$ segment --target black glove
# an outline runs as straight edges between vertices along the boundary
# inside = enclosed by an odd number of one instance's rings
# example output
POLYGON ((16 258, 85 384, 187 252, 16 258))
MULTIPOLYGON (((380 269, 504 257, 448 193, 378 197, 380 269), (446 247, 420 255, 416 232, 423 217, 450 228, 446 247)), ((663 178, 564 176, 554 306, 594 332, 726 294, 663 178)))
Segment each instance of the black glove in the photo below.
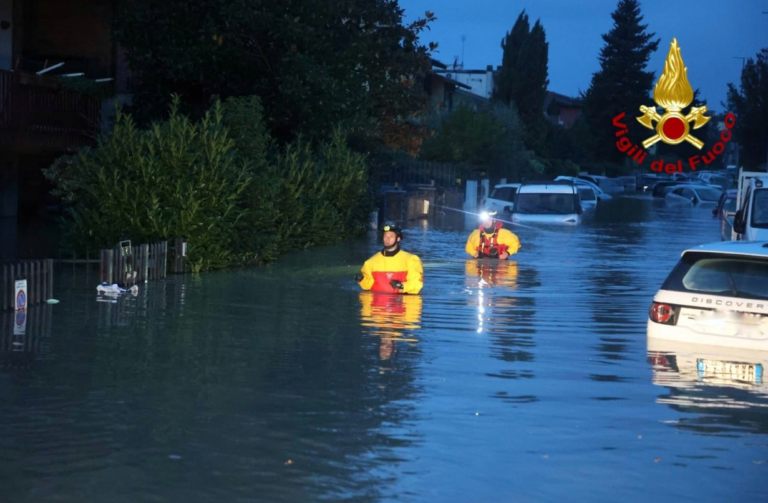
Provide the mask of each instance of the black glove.
POLYGON ((404 288, 403 285, 403 283, 397 280, 392 280, 391 279, 390 284, 394 289, 401 290, 404 288))
POLYGON ((354 277, 354 278, 359 284, 364 278, 364 277, 362 273, 357 273, 354 277))

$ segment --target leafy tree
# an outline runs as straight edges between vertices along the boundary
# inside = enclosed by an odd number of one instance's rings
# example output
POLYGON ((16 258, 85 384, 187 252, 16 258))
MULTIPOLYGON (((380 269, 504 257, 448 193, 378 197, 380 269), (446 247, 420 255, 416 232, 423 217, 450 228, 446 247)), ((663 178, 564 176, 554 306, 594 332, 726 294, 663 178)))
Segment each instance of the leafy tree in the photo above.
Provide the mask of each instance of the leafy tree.
POLYGON ((403 23, 404 11, 395 0, 164 0, 134 0, 121 3, 115 30, 117 38, 126 49, 130 66, 140 76, 134 98, 139 117, 155 119, 166 110, 167 97, 173 93, 181 94, 194 111, 207 110, 211 97, 260 96, 269 128, 277 140, 284 141, 302 134, 315 138, 327 138, 338 124, 355 133, 367 143, 385 137, 395 148, 410 141, 411 129, 402 127, 412 116, 426 109, 426 101, 415 83, 430 67, 429 53, 437 44, 421 45, 419 35, 435 18, 432 13, 407 25, 403 23))
MULTIPOLYGON (((593 75, 590 87, 584 95, 584 113, 595 138, 595 159, 601 161, 623 161, 623 154, 616 149, 612 119, 622 112, 631 113, 643 104, 651 105, 650 94, 654 81, 654 73, 645 70, 651 54, 658 48, 659 40, 652 40, 655 34, 646 32, 647 25, 640 24, 643 20, 637 0, 620 0, 616 9, 612 14, 614 22, 613 28, 606 34, 602 35, 605 45, 601 50, 599 58, 601 69, 593 75)), ((630 139, 636 144, 649 135, 640 132, 641 126, 632 124, 633 120, 630 115, 625 122, 630 126, 630 139)))
POLYGON ((444 115, 435 129, 434 135, 427 139, 422 147, 421 156, 426 159, 449 163, 466 163, 485 168, 491 177, 505 177, 519 179, 529 168, 531 155, 525 148, 523 139, 525 131, 522 121, 514 107, 497 103, 492 105, 475 109, 465 104, 461 105, 449 115, 444 115))
POLYGON ((443 116, 436 134, 425 141, 421 153, 425 159, 451 163, 466 163, 486 166, 492 161, 495 148, 503 136, 503 131, 500 123, 488 109, 475 110, 462 102, 451 114, 443 116))
POLYGON ((727 108, 737 116, 736 124, 733 130, 734 138, 741 146, 741 164, 749 169, 755 169, 767 163, 768 149, 768 48, 764 48, 757 54, 756 59, 749 58, 742 71, 740 88, 738 90, 732 83, 728 83, 727 108))
POLYGON ((502 41, 501 45, 503 49, 502 65, 493 98, 507 105, 514 104, 526 126, 528 147, 538 150, 542 149, 546 131, 546 126, 543 114, 543 109, 548 83, 548 46, 544 29, 538 19, 531 29, 527 15, 523 9, 511 31, 510 30, 502 41))

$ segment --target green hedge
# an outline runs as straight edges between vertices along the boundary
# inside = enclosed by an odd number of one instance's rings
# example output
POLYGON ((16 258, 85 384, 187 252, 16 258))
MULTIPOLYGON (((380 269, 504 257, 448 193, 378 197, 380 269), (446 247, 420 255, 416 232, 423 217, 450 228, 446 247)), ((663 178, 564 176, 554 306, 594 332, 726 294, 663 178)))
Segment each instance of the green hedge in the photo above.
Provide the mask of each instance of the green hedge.
POLYGON ((277 148, 266 133, 259 100, 255 97, 237 98, 215 103, 202 119, 194 121, 179 112, 180 99, 174 96, 168 120, 153 124, 149 130, 138 130, 131 116, 118 110, 114 128, 97 146, 57 160, 44 174, 55 186, 53 193, 68 203, 68 216, 64 222, 68 244, 71 248, 82 251, 110 247, 123 237, 141 243, 179 237, 188 239, 188 265, 191 270, 204 271, 276 258, 279 254, 298 248, 329 243, 365 231, 370 207, 365 156, 351 152, 341 131, 337 131, 329 143, 314 145, 300 140, 283 148, 277 148))

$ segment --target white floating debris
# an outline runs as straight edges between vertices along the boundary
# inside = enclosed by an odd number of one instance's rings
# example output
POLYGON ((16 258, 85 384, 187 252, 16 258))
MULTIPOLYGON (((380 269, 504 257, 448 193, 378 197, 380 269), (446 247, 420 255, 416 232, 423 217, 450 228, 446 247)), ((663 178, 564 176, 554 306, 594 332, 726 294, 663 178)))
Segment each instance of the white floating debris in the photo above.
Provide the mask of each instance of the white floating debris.
POLYGON ((56 304, 60 303, 60 301, 56 299, 51 298, 46 301, 49 304, 56 304))
POLYGON ((182 458, 182 456, 174 454, 172 454, 167 457, 172 460, 181 460, 182 458))

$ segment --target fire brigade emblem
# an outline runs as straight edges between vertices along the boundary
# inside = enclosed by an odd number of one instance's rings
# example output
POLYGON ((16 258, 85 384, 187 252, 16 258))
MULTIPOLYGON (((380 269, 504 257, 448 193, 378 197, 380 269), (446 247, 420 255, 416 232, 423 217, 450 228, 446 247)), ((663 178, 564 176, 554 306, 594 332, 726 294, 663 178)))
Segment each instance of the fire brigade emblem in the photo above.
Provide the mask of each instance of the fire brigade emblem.
POLYGON ((646 149, 660 141, 672 145, 676 145, 686 141, 699 149, 703 148, 704 143, 690 134, 691 129, 697 129, 705 125, 711 118, 704 115, 707 111, 707 106, 692 107, 687 115, 683 115, 681 111, 693 102, 693 90, 687 78, 687 69, 684 65, 676 38, 674 37, 665 63, 664 71, 655 86, 653 96, 655 103, 666 111, 662 116, 658 114, 655 107, 640 106, 640 110, 644 115, 636 119, 647 128, 656 130, 656 134, 643 141, 643 145, 646 149), (653 121, 657 123, 654 128, 653 121))

